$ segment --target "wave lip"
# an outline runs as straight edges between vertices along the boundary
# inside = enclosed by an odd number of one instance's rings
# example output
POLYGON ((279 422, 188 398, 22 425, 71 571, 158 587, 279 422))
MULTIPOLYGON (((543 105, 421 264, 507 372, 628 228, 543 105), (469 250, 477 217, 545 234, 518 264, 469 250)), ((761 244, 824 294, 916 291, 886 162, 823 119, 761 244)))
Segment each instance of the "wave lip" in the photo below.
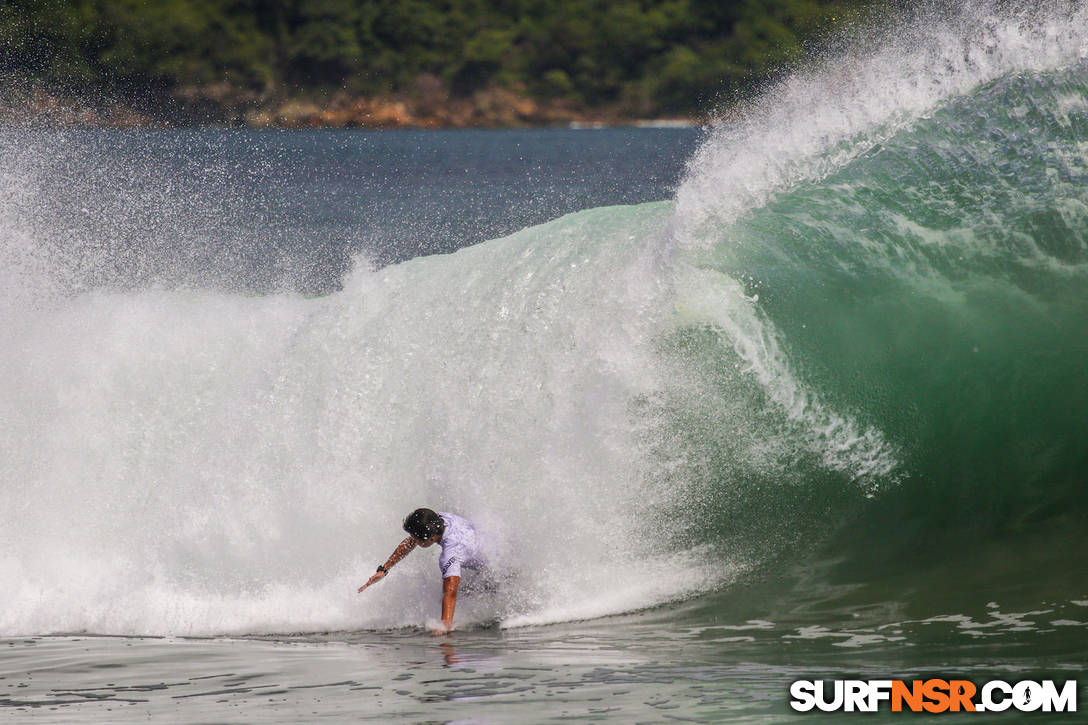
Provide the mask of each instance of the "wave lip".
POLYGON ((799 183, 817 180, 840 169, 951 99, 969 94, 973 89, 1012 73, 1043 72, 1068 67, 1088 57, 1088 8, 1073 2, 1046 3, 1015 11, 1000 10, 1002 3, 984 1, 960 3, 922 3, 910 18, 882 30, 867 27, 854 39, 847 54, 833 56, 809 70, 793 73, 752 102, 718 119, 711 137, 694 155, 676 198, 682 243, 699 247, 713 242, 715 232, 708 225, 728 224, 799 183))

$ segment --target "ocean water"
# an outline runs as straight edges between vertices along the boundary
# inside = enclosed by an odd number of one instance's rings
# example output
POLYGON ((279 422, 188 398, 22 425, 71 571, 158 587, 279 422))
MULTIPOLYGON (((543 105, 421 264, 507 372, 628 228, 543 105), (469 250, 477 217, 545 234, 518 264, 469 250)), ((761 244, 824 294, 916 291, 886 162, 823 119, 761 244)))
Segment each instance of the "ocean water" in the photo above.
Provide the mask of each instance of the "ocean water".
POLYGON ((1088 655, 1088 14, 1080 4, 1044 3, 1030 10, 971 2, 910 18, 784 80, 706 128, 457 132, 53 131, 21 127, 0 133, 0 482, 0 706, 7 721, 295 722, 316 719, 441 722, 672 721, 776 722, 791 719, 789 684, 796 679, 1079 679, 1088 655), (354 593, 399 541, 399 520, 417 505, 460 512, 493 534, 502 587, 460 600, 452 635, 432 638, 440 587, 434 550, 415 552, 377 587, 354 593))

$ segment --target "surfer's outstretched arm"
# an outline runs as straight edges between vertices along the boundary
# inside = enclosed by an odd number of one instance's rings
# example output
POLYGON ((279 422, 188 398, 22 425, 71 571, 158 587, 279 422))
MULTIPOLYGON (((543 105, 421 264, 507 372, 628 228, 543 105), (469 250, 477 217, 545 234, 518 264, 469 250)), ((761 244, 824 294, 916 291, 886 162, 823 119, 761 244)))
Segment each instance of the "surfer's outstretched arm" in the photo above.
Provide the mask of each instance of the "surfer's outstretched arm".
POLYGON ((359 594, 368 587, 385 577, 388 571, 416 547, 418 542, 414 537, 409 536, 400 543, 389 558, 367 582, 358 589, 359 594))
POLYGON ((443 579, 442 618, 442 628, 433 630, 432 634, 439 635, 447 633, 451 630, 460 578, 459 576, 450 576, 443 579))

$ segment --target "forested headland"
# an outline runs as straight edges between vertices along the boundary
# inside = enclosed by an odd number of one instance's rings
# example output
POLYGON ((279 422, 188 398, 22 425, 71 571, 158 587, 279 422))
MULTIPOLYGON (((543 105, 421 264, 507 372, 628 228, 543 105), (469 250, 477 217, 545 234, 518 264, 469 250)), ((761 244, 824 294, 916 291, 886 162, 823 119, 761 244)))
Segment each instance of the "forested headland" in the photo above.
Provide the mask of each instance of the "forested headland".
POLYGON ((809 50, 878 4, 878 0, 294 0, 4 0, 0 5, 0 77, 6 114, 53 114, 60 122, 122 125, 203 123, 297 126, 502 126, 589 121, 616 122, 662 117, 691 118, 746 92, 800 61, 809 50))

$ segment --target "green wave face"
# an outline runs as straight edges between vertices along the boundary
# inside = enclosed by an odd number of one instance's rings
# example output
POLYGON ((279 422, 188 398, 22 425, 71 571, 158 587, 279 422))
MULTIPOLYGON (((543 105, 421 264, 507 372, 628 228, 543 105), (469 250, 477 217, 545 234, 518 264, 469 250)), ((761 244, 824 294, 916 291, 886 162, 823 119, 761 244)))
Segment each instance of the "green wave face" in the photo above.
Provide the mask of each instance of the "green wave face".
POLYGON ((718 419, 687 406, 675 427, 689 436, 683 457, 689 475, 716 479, 701 501, 712 530, 755 553, 833 534, 836 549, 850 558, 884 562, 1069 525, 1082 533, 1088 465, 1088 90, 1088 65, 1083 60, 1063 69, 1005 74, 893 130, 853 141, 861 151, 831 172, 789 185, 757 208, 708 224, 701 233, 708 243, 686 254, 690 277, 718 290, 719 300, 708 304, 705 289, 693 322, 676 333, 668 349, 690 369, 699 369, 724 402, 718 419), (744 388, 750 402, 743 424, 729 424, 737 396, 728 386, 744 388), (723 373, 733 366, 761 384, 748 388, 723 373))

